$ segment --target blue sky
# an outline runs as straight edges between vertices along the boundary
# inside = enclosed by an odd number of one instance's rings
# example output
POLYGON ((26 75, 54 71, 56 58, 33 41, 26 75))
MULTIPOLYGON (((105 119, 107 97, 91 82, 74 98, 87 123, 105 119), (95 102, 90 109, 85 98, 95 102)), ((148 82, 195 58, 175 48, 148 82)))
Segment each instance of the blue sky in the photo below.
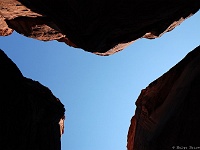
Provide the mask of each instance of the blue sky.
POLYGON ((98 56, 84 51, 80 49, 75 49, 57 41, 45 42, 27 38, 14 32, 11 36, 5 37, 0 37, 0 49, 4 50, 7 55, 15 62, 25 77, 33 79, 50 88, 54 95, 59 98, 66 108, 65 133, 62 137, 62 150, 125 150, 128 130, 131 118, 134 114, 135 108, 135 102, 141 91, 150 83, 167 71, 184 57, 188 52, 192 50, 200 44, 200 28, 200 12, 185 21, 171 32, 165 34, 160 38, 152 40, 141 39, 120 52, 110 56, 98 56))

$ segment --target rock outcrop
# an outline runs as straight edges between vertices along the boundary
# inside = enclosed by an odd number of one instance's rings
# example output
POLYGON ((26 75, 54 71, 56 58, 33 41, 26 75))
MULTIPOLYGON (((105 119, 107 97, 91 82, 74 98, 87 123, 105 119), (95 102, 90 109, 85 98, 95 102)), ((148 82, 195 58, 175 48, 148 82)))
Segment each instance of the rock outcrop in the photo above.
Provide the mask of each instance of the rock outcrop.
POLYGON ((64 42, 71 46, 81 48, 87 51, 102 55, 109 55, 121 50, 139 38, 148 38, 150 39, 159 37, 163 34, 172 30, 188 17, 197 12, 200 7, 200 0, 183 0, 179 1, 171 0, 160 1, 150 0, 143 0, 139 1, 133 0, 97 0, 99 1, 89 0, 85 1, 79 0, 6 0, 0 0, 0 35, 9 35, 14 30, 28 37, 46 41, 53 40, 64 42))
POLYGON ((131 125, 129 129, 128 138, 128 144, 127 146, 128 150, 160 150, 183 149, 195 149, 200 148, 199 142, 200 136, 200 120, 199 122, 200 114, 200 103, 199 99, 200 87, 200 46, 191 52, 181 61, 166 73, 162 76, 153 82, 145 89, 141 91, 141 93, 136 102, 137 108, 134 116, 131 121, 131 125))
POLYGON ((63 132, 63 128, 64 112, 65 110, 59 99, 54 96, 48 88, 42 85, 38 82, 24 77, 15 64, 6 56, 4 52, 0 50, 0 68, 1 72, 0 77, 0 93, 1 97, 0 114, 1 121, 0 130, 0 148, 3 150, 60 150, 61 145, 60 142, 60 137, 63 132))
MULTIPOLYGON (((163 1, 147 0, 85 0, 0 0, 0 35, 5 36, 10 35, 14 30, 23 35, 40 40, 46 41, 55 40, 62 42, 74 47, 81 48, 87 51, 100 55, 109 55, 119 51, 140 38, 146 38, 151 39, 159 37, 163 34, 172 30, 188 17, 196 13, 200 7, 200 0, 167 0, 163 1)), ((200 91, 200 46, 187 55, 183 60, 161 77, 153 82, 145 89, 141 93, 136 103, 137 107, 135 116, 131 119, 131 124, 128 135, 128 150, 165 150, 176 149, 180 146, 189 148, 199 146, 200 132, 199 128, 200 124, 198 119, 200 113, 198 95, 200 91)), ((0 67, 1 71, 0 78, 1 106, 0 113, 2 121, 0 127, 0 147, 5 150, 9 149, 22 150, 60 150, 60 136, 63 132, 64 107, 58 99, 52 94, 50 90, 39 83, 30 79, 24 77, 14 63, 0 50, 0 67)))

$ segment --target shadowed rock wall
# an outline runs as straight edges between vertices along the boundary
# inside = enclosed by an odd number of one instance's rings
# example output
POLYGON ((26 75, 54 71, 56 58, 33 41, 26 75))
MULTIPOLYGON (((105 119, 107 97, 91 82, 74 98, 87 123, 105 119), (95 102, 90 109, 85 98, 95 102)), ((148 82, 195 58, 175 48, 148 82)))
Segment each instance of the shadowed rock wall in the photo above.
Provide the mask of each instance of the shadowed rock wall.
POLYGON ((131 125, 129 129, 128 138, 128 142, 127 146, 128 150, 164 150, 181 149, 178 147, 187 147, 187 149, 195 148, 200 147, 200 141, 199 143, 200 135, 200 108, 199 110, 200 104, 199 96, 200 90, 200 46, 191 52, 181 61, 166 73, 162 76, 153 82, 145 89, 141 93, 136 102, 137 108, 134 116, 131 121, 131 125))
POLYGON ((139 38, 148 38, 150 39, 159 37, 163 34, 172 30, 188 17, 197 12, 200 7, 200 0, 143 0, 138 1, 134 0, 88 0, 84 1, 80 0, 6 0, 0 0, 0 35, 10 35, 13 29, 26 36, 46 41, 53 40, 64 42, 71 46, 81 48, 87 51, 102 55, 109 55, 121 50, 139 38))
MULTIPOLYGON (((57 40, 65 43, 71 46, 81 48, 87 51, 102 55, 109 55, 119 51, 140 38, 147 38, 152 39, 172 30, 188 17, 196 13, 200 7, 200 0, 145 0, 100 0, 102 1, 88 0, 84 1, 78 0, 0 0, 0 35, 4 36, 9 35, 15 30, 19 33, 29 37, 44 41, 57 40)), ((152 83, 144 90, 143 90, 136 103, 137 107, 136 114, 132 119, 132 123, 129 130, 128 139, 128 150, 151 150, 170 149, 174 146, 182 145, 189 146, 197 146, 199 137, 198 120, 200 112, 198 108, 199 104, 198 97, 200 80, 199 77, 199 46, 183 60, 160 78, 152 83)), ((6 149, 29 149, 38 150, 47 149, 49 150, 60 149, 60 131, 62 134, 62 127, 59 127, 58 123, 63 124, 64 107, 52 94, 48 89, 37 82, 33 81, 22 76, 21 72, 17 68, 1 50, 0 55, 0 67, 1 71, 0 78, 1 82, 0 89, 2 97, 1 113, 0 114, 3 121, 1 124, 1 135, 0 147, 6 149)))
POLYGON ((1 49, 0 51, 0 93, 1 97, 0 108, 0 116, 1 120, 0 129, 0 148, 3 150, 61 150, 60 138, 63 130, 64 110, 65 111, 64 107, 61 103, 51 92, 48 88, 42 85, 38 82, 24 77, 23 76, 17 67, 5 54, 1 49))

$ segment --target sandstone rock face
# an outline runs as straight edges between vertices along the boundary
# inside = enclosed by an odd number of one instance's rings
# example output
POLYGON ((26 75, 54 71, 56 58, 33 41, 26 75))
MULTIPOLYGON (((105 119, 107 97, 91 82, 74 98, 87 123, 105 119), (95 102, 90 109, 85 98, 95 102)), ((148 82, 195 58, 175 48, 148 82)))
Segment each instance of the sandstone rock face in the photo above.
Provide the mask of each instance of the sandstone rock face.
POLYGON ((1 72, 0 77, 0 93, 1 97, 0 114, 1 121, 0 130, 0 146, 2 150, 60 150, 61 145, 60 140, 61 133, 63 133, 64 107, 61 103, 51 92, 48 88, 40 84, 40 83, 24 77, 23 76, 15 64, 0 50, 0 68, 1 72))
POLYGON ((200 87, 200 46, 191 52, 181 61, 166 73, 162 76, 153 82, 145 89, 141 93, 136 102, 137 108, 134 116, 131 121, 131 125, 129 129, 128 138, 128 144, 127 146, 128 150, 165 150, 178 149, 186 147, 188 149, 195 148, 199 147, 200 131, 200 120, 199 122, 200 114, 200 103, 199 99, 200 87))
POLYGON ((87 51, 102 55, 109 55, 121 50, 139 38, 154 38, 159 37, 166 32, 170 31, 173 29, 188 17, 198 11, 200 7, 200 0, 184 0, 180 1, 174 0, 157 1, 153 0, 143 0, 139 1, 133 0, 97 0, 99 1, 89 0, 85 1, 79 0, 6 0, 0 0, 0 35, 10 35, 13 29, 26 36, 46 41, 51 40, 56 40, 67 43, 68 45, 81 48, 87 51))

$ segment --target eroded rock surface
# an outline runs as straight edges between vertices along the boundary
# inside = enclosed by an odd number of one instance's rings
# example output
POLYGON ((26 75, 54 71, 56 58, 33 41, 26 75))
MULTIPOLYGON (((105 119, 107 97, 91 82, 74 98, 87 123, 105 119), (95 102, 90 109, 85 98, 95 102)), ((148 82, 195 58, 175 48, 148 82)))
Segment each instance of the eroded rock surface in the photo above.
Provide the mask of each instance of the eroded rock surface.
POLYGON ((64 107, 57 97, 55 97, 48 88, 42 85, 38 82, 24 77, 15 64, 6 56, 4 52, 0 50, 0 93, 1 97, 0 108, 0 116, 1 120, 0 131, 0 146, 2 150, 60 150, 61 145, 60 142, 60 137, 63 132, 63 126, 64 114, 65 110, 64 107))
POLYGON ((87 51, 102 55, 109 55, 121 50, 141 37, 150 39, 159 37, 163 34, 172 30, 188 17, 197 12, 200 7, 200 0, 180 0, 182 1, 172 0, 159 1, 151 0, 143 0, 139 1, 133 0, 89 0, 86 1, 78 0, 5 0, 0 0, 0 35, 10 35, 13 29, 26 36, 46 41, 52 40, 56 40, 67 43, 68 45, 81 48, 87 51))
POLYGON ((128 144, 127 146, 128 150, 166 150, 177 149, 181 147, 187 147, 187 149, 195 148, 199 147, 200 131, 199 127, 200 125, 200 108, 199 110, 200 104, 199 96, 200 90, 200 46, 191 52, 181 61, 166 73, 162 76, 153 82, 145 89, 141 93, 136 102, 137 108, 134 116, 131 121, 131 125, 129 129, 128 138, 128 144))

